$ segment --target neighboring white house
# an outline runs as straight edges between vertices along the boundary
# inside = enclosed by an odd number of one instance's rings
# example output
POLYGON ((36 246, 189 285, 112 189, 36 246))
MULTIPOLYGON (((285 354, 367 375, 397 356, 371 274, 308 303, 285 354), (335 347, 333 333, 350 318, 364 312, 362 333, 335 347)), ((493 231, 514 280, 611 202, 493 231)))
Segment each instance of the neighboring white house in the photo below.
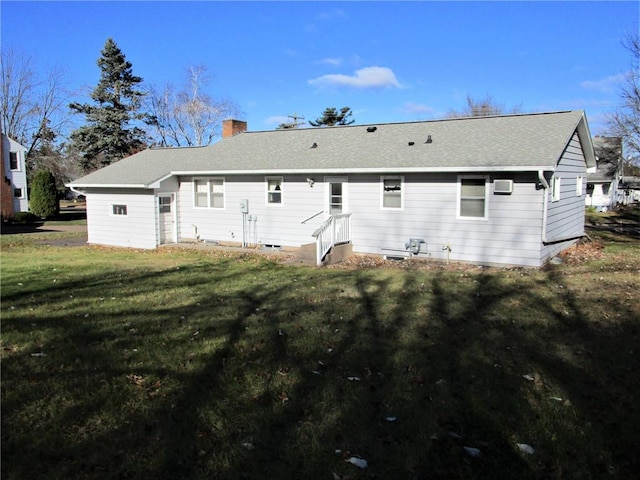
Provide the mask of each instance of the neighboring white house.
POLYGON ((235 242, 239 244, 297 247, 316 241, 321 258, 334 243, 351 242, 353 252, 384 255, 411 254, 417 257, 492 265, 540 266, 584 235, 586 172, 595 170, 596 162, 587 120, 583 111, 560 112, 386 124, 246 132, 246 122, 226 121, 223 129, 235 133, 208 147, 148 149, 70 183, 71 188, 87 196, 88 243, 151 249, 161 244, 188 241, 235 242))
POLYGON ((620 137, 610 137, 596 136, 593 140, 594 149, 596 154, 597 167, 596 171, 587 175, 587 186, 585 202, 585 207, 591 207, 600 212, 605 212, 613 208, 622 201, 618 187, 621 177, 622 155, 622 143, 620 137))
POLYGON ((640 177, 630 176, 622 176, 620 179, 620 183, 618 187, 618 203, 625 205, 635 204, 640 203, 640 177))
MULTIPOLYGON (((26 148, 14 140, 2 133, 2 145, 3 177, 2 189, 6 192, 6 198, 3 194, 3 202, 11 196, 11 214, 28 211, 28 197, 26 167, 25 159, 26 153, 26 148)), ((9 214, 9 205, 3 205, 3 217, 5 214, 5 207, 8 216, 9 214)))

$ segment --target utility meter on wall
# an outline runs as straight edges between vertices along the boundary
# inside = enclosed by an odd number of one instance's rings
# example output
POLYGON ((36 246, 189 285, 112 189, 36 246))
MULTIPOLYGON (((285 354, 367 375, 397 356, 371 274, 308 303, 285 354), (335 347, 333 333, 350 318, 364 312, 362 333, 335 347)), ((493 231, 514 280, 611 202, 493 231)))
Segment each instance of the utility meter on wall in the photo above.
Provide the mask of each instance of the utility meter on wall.
POLYGON ((248 213, 249 209, 248 204, 248 199, 242 199, 240 202, 240 209, 242 213, 248 213))

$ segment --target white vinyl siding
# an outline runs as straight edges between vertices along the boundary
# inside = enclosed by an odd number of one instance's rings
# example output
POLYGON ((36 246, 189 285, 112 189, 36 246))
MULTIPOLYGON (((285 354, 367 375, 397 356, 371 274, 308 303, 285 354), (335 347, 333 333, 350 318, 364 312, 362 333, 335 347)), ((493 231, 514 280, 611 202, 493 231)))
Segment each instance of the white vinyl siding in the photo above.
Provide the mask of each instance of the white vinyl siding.
POLYGON ((134 189, 89 189, 86 196, 87 200, 88 243, 95 244, 149 249, 157 247, 156 232, 156 218, 157 208, 156 199, 152 190, 134 189), (127 215, 112 215, 112 205, 127 205, 127 215))
MULTIPOLYGON (((543 263, 573 243, 580 236, 584 234, 585 211, 583 197, 576 195, 577 189, 576 182, 578 177, 586 177, 585 157, 577 134, 575 133, 559 160, 554 176, 561 178, 558 189, 559 201, 549 201, 547 214, 546 235, 548 243, 542 247, 540 263, 543 263)), ((553 191, 548 194, 553 198, 553 191)))
MULTIPOLYGON (((405 244, 411 238, 425 239, 426 244, 422 245, 420 257, 446 261, 447 255, 442 246, 451 245, 450 260, 493 264, 515 264, 537 266, 540 258, 543 195, 536 189, 537 173, 512 175, 517 187, 512 195, 492 196, 488 206, 489 211, 485 219, 457 218, 458 178, 457 174, 404 174, 403 186, 404 205, 402 210, 378 208, 381 201, 380 175, 355 175, 323 178, 310 187, 306 179, 309 175, 284 175, 288 201, 280 208, 273 208, 264 203, 265 177, 257 175, 229 175, 225 177, 226 199, 229 208, 222 210, 187 208, 180 209, 179 220, 180 240, 193 239, 196 234, 203 240, 241 243, 243 236, 243 215, 238 205, 242 199, 248 199, 249 213, 256 221, 247 223, 245 227, 249 243, 297 247, 314 241, 312 234, 324 221, 323 204, 329 200, 328 181, 342 181, 341 201, 352 215, 353 250, 358 253, 384 255, 397 251, 406 253, 405 244)), ((186 177, 181 180, 177 205, 191 204, 191 178, 186 177)), ((493 179, 487 175, 487 185, 493 179)))

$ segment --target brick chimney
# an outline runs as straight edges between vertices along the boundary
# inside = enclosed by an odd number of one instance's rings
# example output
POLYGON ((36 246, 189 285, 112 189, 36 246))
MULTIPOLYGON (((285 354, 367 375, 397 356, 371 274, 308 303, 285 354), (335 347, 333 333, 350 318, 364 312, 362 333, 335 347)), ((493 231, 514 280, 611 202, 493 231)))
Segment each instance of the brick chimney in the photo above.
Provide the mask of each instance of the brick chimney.
POLYGON ((223 139, 232 137, 236 135, 247 131, 247 122, 233 119, 223 120, 222 137, 223 139))

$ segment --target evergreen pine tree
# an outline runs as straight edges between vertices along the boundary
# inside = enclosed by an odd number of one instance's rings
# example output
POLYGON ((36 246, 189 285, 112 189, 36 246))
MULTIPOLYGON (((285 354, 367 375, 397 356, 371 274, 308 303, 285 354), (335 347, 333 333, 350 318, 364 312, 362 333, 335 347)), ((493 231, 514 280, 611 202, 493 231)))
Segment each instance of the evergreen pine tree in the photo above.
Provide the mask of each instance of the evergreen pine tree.
POLYGON ((341 108, 339 113, 335 107, 329 107, 324 110, 321 117, 317 118, 316 121, 309 121, 310 125, 315 127, 330 126, 340 126, 353 124, 355 120, 350 118, 352 114, 351 108, 346 106, 341 108))
POLYGON ((88 123, 72 133, 71 140, 82 154, 81 166, 88 171, 104 166, 145 148, 145 132, 132 124, 137 120, 143 120, 146 116, 139 111, 141 99, 145 94, 136 88, 142 81, 141 77, 133 75, 131 63, 127 61, 124 54, 112 39, 108 38, 97 62, 101 72, 100 81, 91 94, 93 104, 72 103, 70 107, 74 112, 84 114, 88 123))
POLYGON ((59 205, 55 177, 51 172, 44 170, 40 170, 35 174, 30 191, 30 211, 35 215, 41 218, 47 218, 53 216, 59 212, 59 205))

